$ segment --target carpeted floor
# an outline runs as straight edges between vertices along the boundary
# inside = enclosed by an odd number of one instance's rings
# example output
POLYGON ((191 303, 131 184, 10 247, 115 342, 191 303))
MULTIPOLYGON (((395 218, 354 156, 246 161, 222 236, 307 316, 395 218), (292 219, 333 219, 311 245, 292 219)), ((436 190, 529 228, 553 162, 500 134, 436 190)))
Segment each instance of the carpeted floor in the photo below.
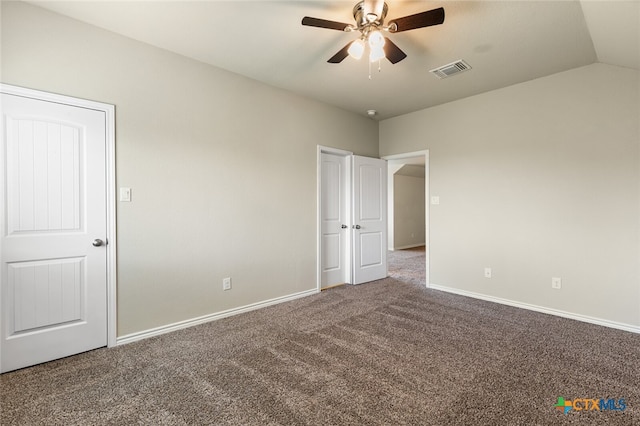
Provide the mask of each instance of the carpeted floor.
POLYGON ((424 289, 424 252, 419 249, 390 253, 390 278, 362 285, 339 287, 317 295, 111 349, 101 349, 0 376, 0 425, 56 424, 61 425, 141 424, 150 425, 554 425, 640 425, 640 335, 611 329, 430 290, 424 289), (558 399, 625 399, 626 410, 571 410, 566 415, 554 407, 558 399))

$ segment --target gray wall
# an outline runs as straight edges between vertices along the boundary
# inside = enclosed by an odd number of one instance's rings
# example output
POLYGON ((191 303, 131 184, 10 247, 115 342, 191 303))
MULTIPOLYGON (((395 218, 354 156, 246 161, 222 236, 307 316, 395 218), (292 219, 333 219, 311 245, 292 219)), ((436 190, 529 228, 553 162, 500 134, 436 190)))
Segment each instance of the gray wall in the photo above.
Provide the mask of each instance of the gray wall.
POLYGON ((316 146, 320 144, 351 150, 360 155, 378 156, 378 124, 368 119, 267 86, 257 82, 93 27, 24 3, 2 2, 2 82, 116 105, 117 186, 132 186, 132 203, 118 203, 118 336, 316 288, 316 146), (233 277, 233 290, 222 292, 222 277, 233 277))
POLYGON ((394 213, 394 234, 393 243, 394 249, 399 249, 420 246, 425 244, 425 179, 420 177, 408 176, 397 173, 393 177, 394 189, 393 193, 394 213))
POLYGON ((430 206, 431 283, 438 285, 635 326, 640 325, 640 125, 640 73, 635 70, 599 64, 584 67, 383 121, 380 125, 380 156, 429 149, 431 196, 440 196, 440 204, 430 206), (551 277, 561 277, 563 287, 560 291, 551 289, 551 277), (493 268, 493 279, 483 278, 483 267, 493 268))

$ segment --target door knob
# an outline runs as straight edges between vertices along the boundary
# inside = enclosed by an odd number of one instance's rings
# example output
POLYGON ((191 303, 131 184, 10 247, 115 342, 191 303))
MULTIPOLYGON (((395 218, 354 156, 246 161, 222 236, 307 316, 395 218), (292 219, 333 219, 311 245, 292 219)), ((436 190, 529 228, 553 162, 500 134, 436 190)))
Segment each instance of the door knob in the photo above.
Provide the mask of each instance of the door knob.
POLYGON ((361 226, 359 225, 354 225, 353 228, 357 229, 361 229, 361 226))
POLYGON ((95 239, 92 243, 93 246, 98 247, 103 245, 104 244, 103 240, 99 239, 95 239))
POLYGON ((347 225, 343 224, 341 226, 342 229, 346 229, 347 227, 347 225))

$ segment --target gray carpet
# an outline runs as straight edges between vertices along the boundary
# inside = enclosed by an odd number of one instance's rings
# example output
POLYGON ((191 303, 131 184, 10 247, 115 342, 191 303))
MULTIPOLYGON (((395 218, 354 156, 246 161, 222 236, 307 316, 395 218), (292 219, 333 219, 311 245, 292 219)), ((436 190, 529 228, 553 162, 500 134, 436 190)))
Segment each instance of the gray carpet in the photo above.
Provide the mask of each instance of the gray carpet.
POLYGON ((571 424, 582 425, 640 425, 640 335, 634 334, 425 289, 421 285, 424 275, 424 252, 419 249, 390 253, 390 278, 358 286, 344 286, 298 300, 111 349, 101 349, 0 376, 0 424, 5 425, 99 425, 103 424, 188 425, 541 425, 571 424), (625 411, 570 411, 566 415, 554 408, 558 398, 625 398, 625 411))

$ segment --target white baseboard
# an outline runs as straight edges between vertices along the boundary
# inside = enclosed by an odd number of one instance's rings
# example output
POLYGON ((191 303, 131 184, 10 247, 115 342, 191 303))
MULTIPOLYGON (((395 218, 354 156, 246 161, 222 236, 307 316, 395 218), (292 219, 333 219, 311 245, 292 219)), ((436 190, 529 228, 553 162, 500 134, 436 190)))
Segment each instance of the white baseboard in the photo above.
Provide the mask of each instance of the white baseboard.
POLYGON ((182 329, 209 322, 273 305, 320 293, 317 289, 313 289, 263 301, 199 317, 170 324, 122 336, 116 339, 116 345, 121 345, 160 335, 182 329))
POLYGON ((412 248, 421 247, 426 245, 424 242, 422 243, 420 243, 408 245, 397 247, 390 249, 391 251, 407 249, 412 248))
POLYGON ((573 313, 539 306, 510 300, 454 288, 430 283, 427 287, 431 289, 483 300, 538 312, 575 320, 634 333, 640 334, 640 327, 628 324, 573 313))

